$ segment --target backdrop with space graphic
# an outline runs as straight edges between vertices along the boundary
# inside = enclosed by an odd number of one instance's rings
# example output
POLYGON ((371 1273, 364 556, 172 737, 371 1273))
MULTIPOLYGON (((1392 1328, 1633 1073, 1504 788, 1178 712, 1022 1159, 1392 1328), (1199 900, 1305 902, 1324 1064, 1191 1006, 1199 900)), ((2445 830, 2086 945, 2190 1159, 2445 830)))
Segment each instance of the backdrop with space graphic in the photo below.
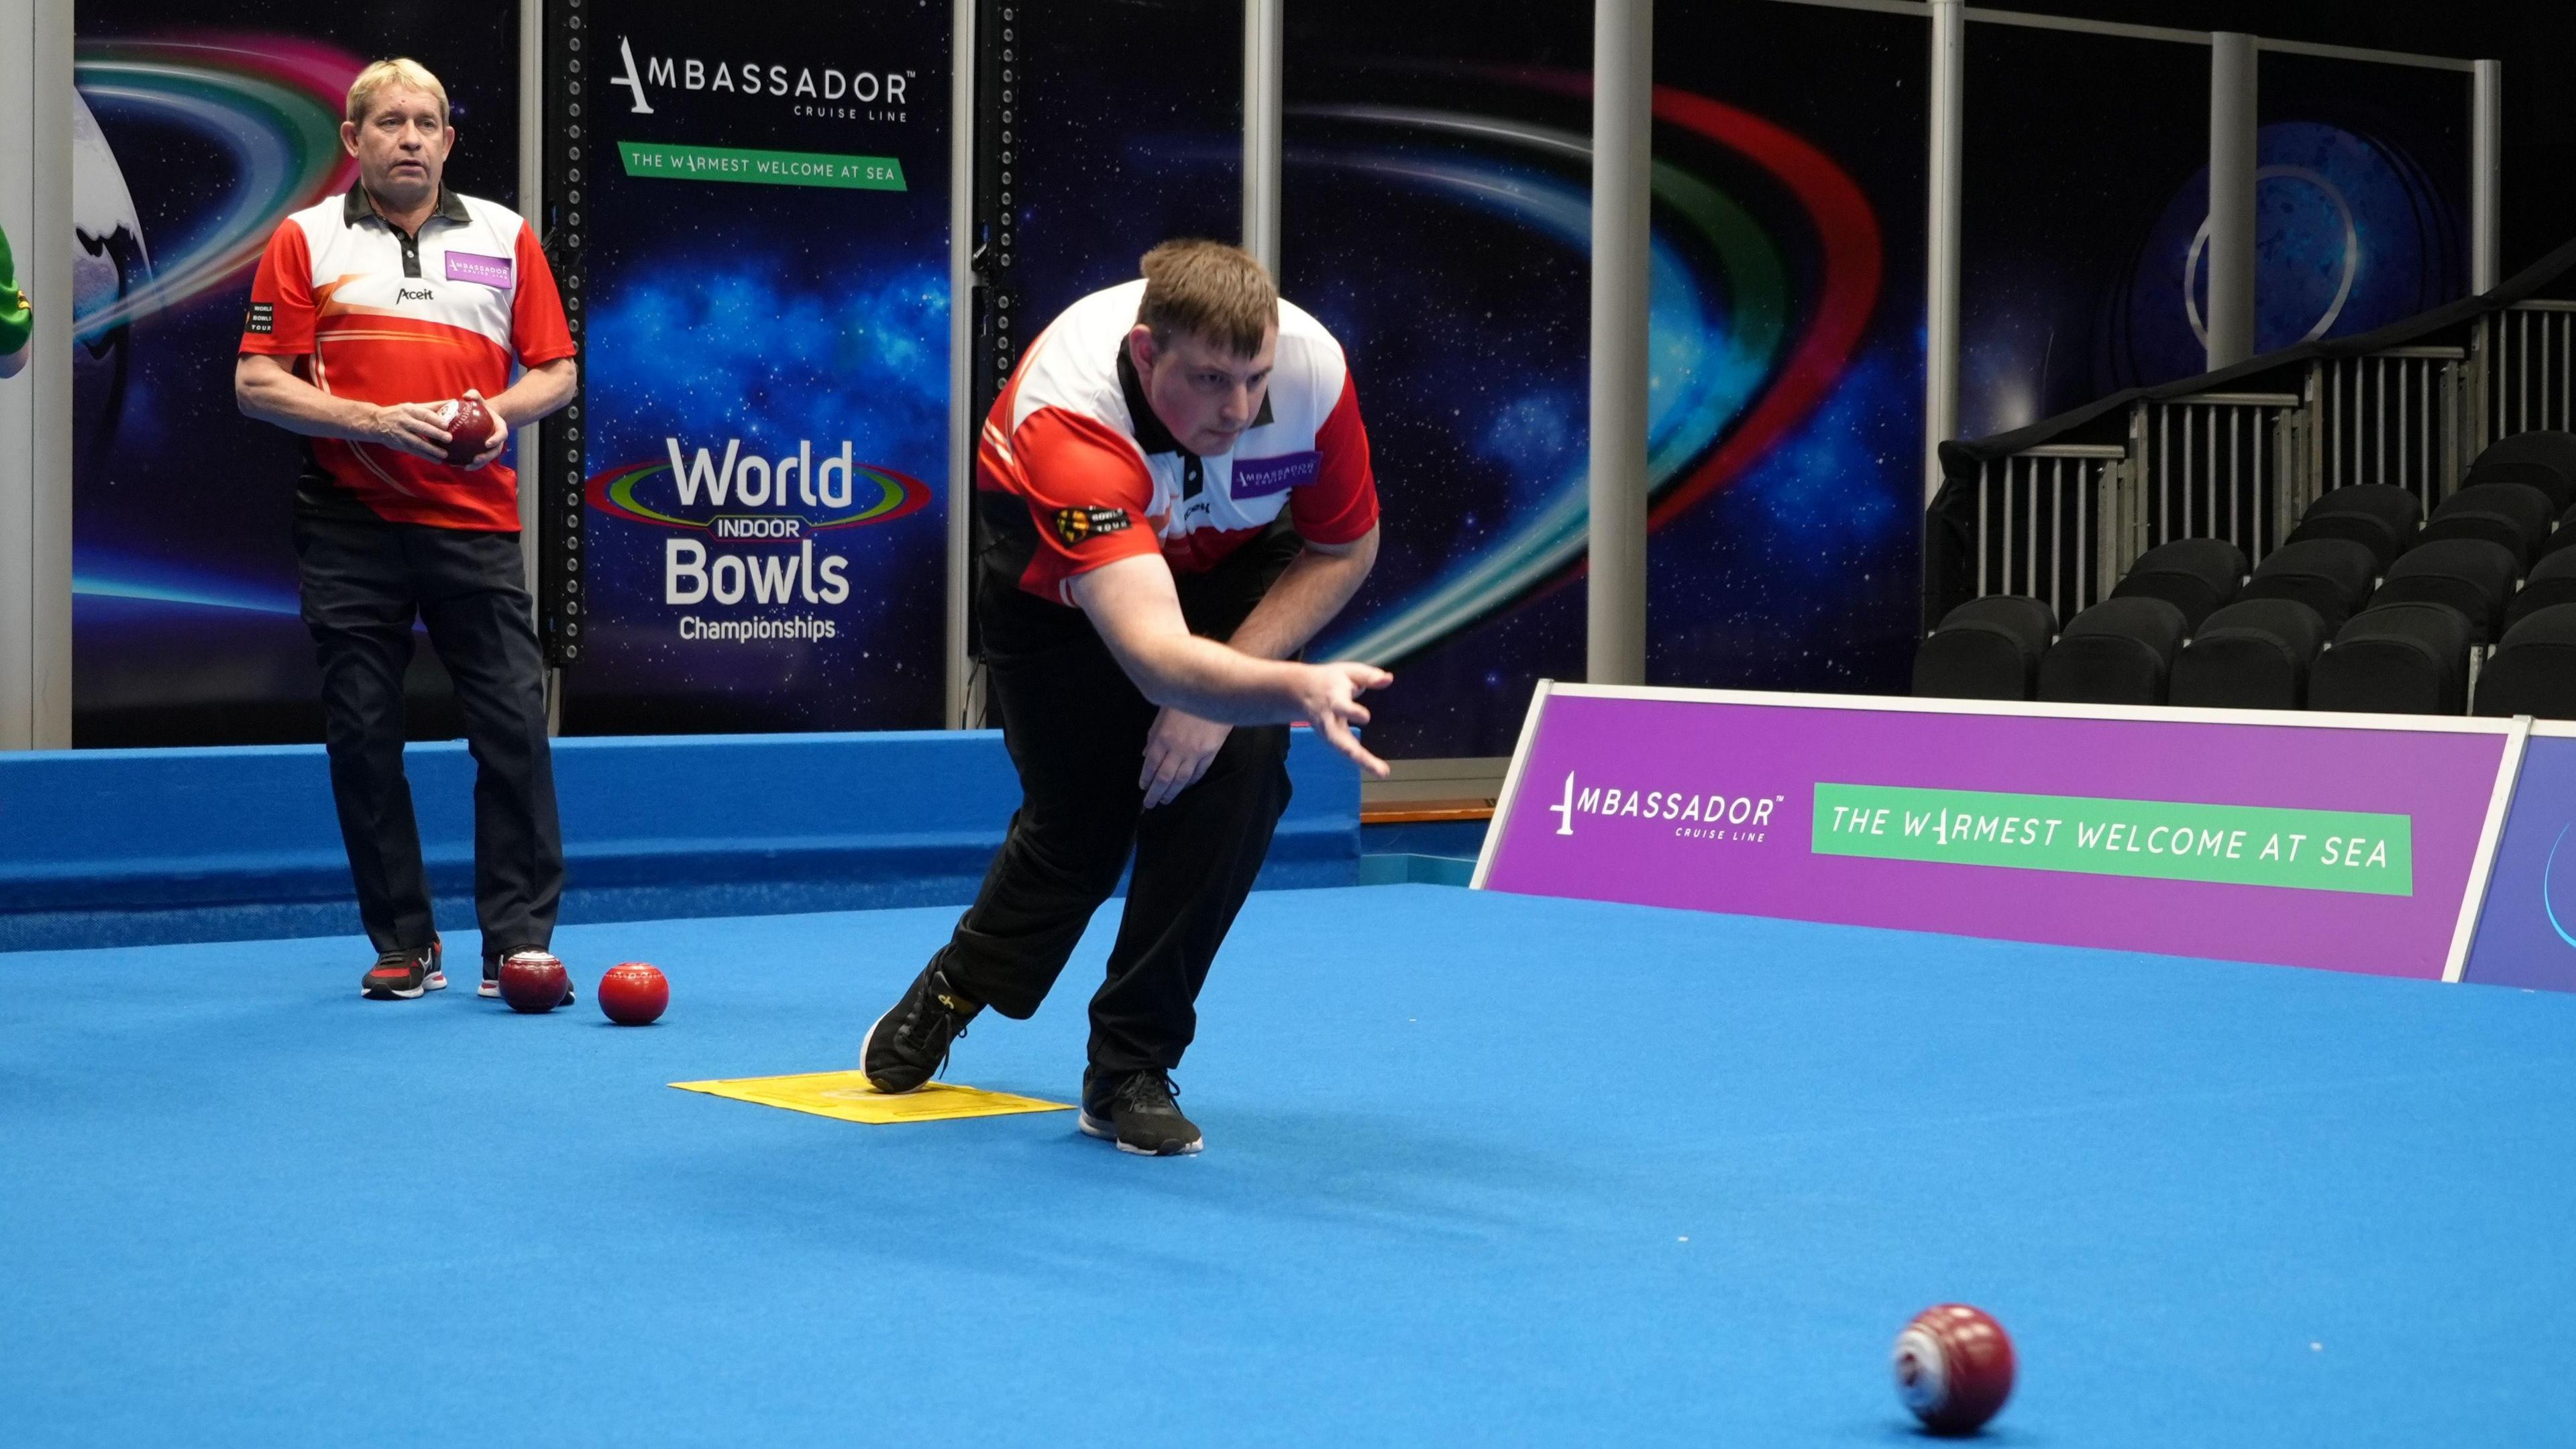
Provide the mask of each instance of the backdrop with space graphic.
MULTIPOLYGON (((251 272, 267 240, 288 214, 348 188, 355 173, 337 138, 348 84, 370 58, 409 53, 442 77, 461 137, 447 176, 456 189, 511 204, 516 196, 517 7, 506 3, 327 5, 307 0, 96 0, 78 8, 75 135, 74 739, 80 746, 238 743, 319 739, 318 678, 298 612, 290 530, 301 443, 281 430, 242 418, 232 396, 233 367, 251 272)), ((448 732, 434 664, 423 657, 416 734, 448 732)))
MULTIPOLYGON (((1371 434, 1386 523, 1381 561, 1365 590, 1317 648, 1391 664, 1401 683, 1373 705, 1372 746, 1397 757, 1506 754, 1537 677, 1580 678, 1584 667, 1589 190, 1588 18, 1578 13, 1489 17, 1466 7, 1298 6, 1291 16, 1283 285, 1346 343, 1371 434)), ((1921 434, 1922 23, 1911 19, 1738 0, 1659 17, 1651 299, 1649 672, 1661 684, 1902 692, 1913 635, 1921 434)))
POLYGON ((571 734, 929 728, 941 722, 949 380, 950 10, 946 5, 777 3, 716 9, 666 0, 596 0, 589 14, 596 101, 588 224, 586 650, 564 677, 564 728, 571 734))
MULTIPOLYGON (((1972 23, 1969 32, 1963 203, 1961 435, 1972 437, 2010 430, 2127 387, 2164 383, 2205 371, 2208 46, 1972 23), (2119 86, 2066 85, 2067 76, 2120 75, 2119 86)), ((2258 80, 2256 351, 2369 331, 2466 295, 2469 76, 2458 71, 2265 51, 2258 80)))

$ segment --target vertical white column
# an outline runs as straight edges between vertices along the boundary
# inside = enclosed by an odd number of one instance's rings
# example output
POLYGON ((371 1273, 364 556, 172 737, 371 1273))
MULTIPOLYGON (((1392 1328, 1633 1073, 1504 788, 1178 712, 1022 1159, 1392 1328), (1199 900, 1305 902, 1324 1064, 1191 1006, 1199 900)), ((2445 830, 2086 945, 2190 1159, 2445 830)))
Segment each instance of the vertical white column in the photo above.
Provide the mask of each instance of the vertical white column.
POLYGON ((1282 58, 1284 47, 1283 18, 1284 0, 1245 0, 1243 98, 1242 245, 1277 279, 1280 267, 1280 190, 1284 139, 1282 58))
POLYGON ((1652 0, 1595 0, 1589 433, 1589 575, 1587 583, 1587 679, 1595 684, 1642 684, 1645 676, 1648 480, 1649 296, 1653 19, 1652 0))
MULTIPOLYGON (((544 225, 543 168, 543 64, 544 0, 521 0, 518 33, 519 84, 517 102, 517 210, 541 235, 544 225)), ((526 585, 533 600, 539 584, 539 518, 544 492, 537 426, 531 424, 518 430, 515 442, 526 585)), ((554 672, 548 672, 551 696, 554 672)))
POLYGON ((1926 415, 1923 487, 1926 506, 1943 483, 1938 451, 1940 443, 1954 436, 1958 428, 1959 388, 1960 207, 1964 112, 1964 6, 1960 0, 1932 0, 1930 57, 1926 315, 1926 415))
POLYGON ((22 372, 0 382, 0 748, 68 748, 71 742, 72 330, 72 216, 73 8, 70 0, 0 0, 0 220, 13 248, 17 283, 30 299, 36 321, 22 372))
POLYGON ((2215 370, 2252 357, 2254 349, 2256 227, 2255 220, 2258 49, 2255 36, 2221 31, 2213 35, 2209 146, 2210 150, 2207 260, 2206 367, 2215 370))
POLYGON ((978 422, 973 411, 974 326, 971 257, 974 241, 975 0, 953 0, 950 204, 950 432, 948 458, 944 721, 948 728, 965 728, 970 722, 969 614, 972 580, 971 523, 974 461, 978 422))
POLYGON ((2471 294, 2483 294, 2500 283, 2500 192, 2502 176, 2501 148, 2503 124, 2501 61, 2480 59, 2473 64, 2471 203, 2472 218, 2471 294))

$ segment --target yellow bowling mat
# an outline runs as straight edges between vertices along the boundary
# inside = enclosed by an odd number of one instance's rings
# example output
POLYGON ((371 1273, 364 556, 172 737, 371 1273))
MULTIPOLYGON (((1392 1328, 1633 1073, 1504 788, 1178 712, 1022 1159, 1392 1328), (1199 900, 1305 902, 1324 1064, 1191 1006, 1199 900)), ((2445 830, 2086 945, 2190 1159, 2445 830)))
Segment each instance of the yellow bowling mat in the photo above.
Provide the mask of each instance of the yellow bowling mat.
POLYGON ((912 1093, 889 1095, 873 1090, 860 1070, 850 1070, 757 1078, 670 1083, 675 1088, 860 1123, 888 1124, 1072 1110, 1065 1104, 935 1081, 912 1093))

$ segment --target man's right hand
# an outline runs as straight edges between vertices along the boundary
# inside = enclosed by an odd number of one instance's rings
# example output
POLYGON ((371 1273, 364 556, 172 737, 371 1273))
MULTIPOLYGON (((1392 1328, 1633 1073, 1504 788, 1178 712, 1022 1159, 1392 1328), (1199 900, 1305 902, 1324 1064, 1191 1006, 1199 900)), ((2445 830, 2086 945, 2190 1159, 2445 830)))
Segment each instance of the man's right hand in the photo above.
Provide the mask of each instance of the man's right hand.
POLYGON ((1370 712, 1356 700, 1365 690, 1383 688, 1392 683, 1393 676, 1386 671, 1363 663, 1339 661, 1321 665, 1299 666, 1303 677, 1296 693, 1307 721, 1337 749, 1352 759, 1375 778, 1384 779, 1391 773, 1388 765, 1363 747, 1351 727, 1368 723, 1370 712))
POLYGON ((443 462, 452 435, 439 425, 436 405, 421 402, 378 406, 371 421, 376 435, 372 440, 427 459, 443 462))

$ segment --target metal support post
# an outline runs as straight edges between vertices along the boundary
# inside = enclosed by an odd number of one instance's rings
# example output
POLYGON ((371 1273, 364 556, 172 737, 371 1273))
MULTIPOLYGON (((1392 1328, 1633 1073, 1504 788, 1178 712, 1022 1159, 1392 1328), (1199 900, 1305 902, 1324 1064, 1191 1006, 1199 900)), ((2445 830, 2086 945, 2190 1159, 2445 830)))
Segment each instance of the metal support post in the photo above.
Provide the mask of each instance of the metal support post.
POLYGON ((2477 60, 2473 71, 2472 158, 2470 181, 2472 219, 2471 294, 2482 295, 2500 283, 2500 191, 2502 175, 2502 64, 2496 60, 2477 60))
POLYGON ((1594 684, 1643 684, 1645 671, 1649 281, 1652 112, 1652 0, 1596 0, 1592 186, 1587 679, 1594 684))
POLYGON ((1959 396, 1960 197, 1964 108, 1964 6, 1960 0, 1933 0, 1930 61, 1926 315, 1926 420, 1924 446, 1924 498, 1927 507, 1943 483, 1938 446, 1957 432, 1959 396))
POLYGON ((73 119, 75 110, 72 0, 0 0, 0 221, 13 249, 17 285, 31 301, 35 325, 20 372, 0 381, 0 749, 67 748, 72 744, 71 631, 73 272, 73 119))
POLYGON ((2213 371, 2248 359, 2254 354, 2258 50, 2255 36, 2221 31, 2213 35, 2208 172, 2206 366, 2213 371))
POLYGON ((1283 0, 1245 0, 1243 98, 1242 245, 1276 280, 1280 270, 1280 194, 1283 142, 1283 0))
POLYGON ((977 346, 973 271, 976 177, 975 172, 976 0, 953 0, 950 208, 949 329, 950 431, 947 474, 947 570, 943 723, 948 728, 966 728, 973 722, 969 622, 972 576, 971 530, 977 421, 974 408, 974 365, 977 346))

